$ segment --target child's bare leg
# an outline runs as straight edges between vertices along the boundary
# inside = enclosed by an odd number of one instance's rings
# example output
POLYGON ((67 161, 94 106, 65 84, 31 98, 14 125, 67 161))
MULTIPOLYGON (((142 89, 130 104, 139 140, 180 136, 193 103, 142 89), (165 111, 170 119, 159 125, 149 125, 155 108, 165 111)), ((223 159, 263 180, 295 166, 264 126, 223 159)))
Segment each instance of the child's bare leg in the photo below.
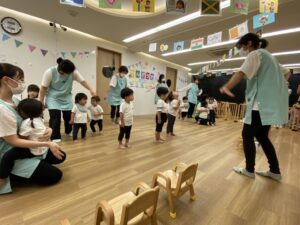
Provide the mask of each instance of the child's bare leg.
POLYGON ((163 140, 162 140, 160 136, 160 132, 156 132, 155 135, 157 144, 158 143, 162 143, 165 141, 163 140))
POLYGON ((6 179, 0 178, 0 186, 4 185, 6 183, 6 179))
POLYGON ((129 143, 129 139, 126 139, 125 141, 125 145, 123 145, 127 148, 131 147, 130 146, 129 143))

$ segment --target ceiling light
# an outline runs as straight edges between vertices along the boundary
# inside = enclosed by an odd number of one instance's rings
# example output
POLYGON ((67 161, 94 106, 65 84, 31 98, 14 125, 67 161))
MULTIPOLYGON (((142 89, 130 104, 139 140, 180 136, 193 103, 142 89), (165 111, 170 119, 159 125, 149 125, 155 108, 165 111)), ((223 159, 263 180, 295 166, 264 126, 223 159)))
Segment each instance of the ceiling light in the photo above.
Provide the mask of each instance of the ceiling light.
POLYGON ((300 63, 294 63, 292 64, 286 64, 282 65, 285 67, 292 68, 300 68, 300 63))
MULTIPOLYGON (((188 52, 202 50, 217 47, 224 46, 232 44, 234 44, 239 40, 235 39, 237 40, 231 40, 211 45, 206 45, 201 48, 193 50, 189 49, 185 49, 180 51, 165 53, 161 55, 163 56, 170 56, 174 55, 181 54, 188 52)), ((276 36, 283 35, 287 34, 300 32, 300 27, 295 28, 288 29, 272 32, 266 33, 262 35, 263 38, 272 37, 276 36)))
MULTIPOLYGON (((130 37, 123 40, 123 42, 127 43, 143 38, 161 31, 166 30, 173 27, 181 24, 195 19, 201 17, 201 13, 202 12, 198 11, 182 17, 166 23, 138 34, 130 37)), ((230 6, 230 0, 226 0, 226 1, 221 2, 221 9, 226 8, 230 6)))
MULTIPOLYGON (((272 53, 273 56, 280 56, 287 55, 300 54, 300 50, 295 50, 297 51, 288 51, 282 52, 272 53)), ((188 64, 188 66, 205 65, 205 64, 214 63, 218 61, 216 60, 212 60, 210 61, 206 61, 191 63, 188 64)), ((246 59, 246 57, 238 57, 236 58, 232 58, 223 60, 226 62, 231 61, 237 61, 246 59)))

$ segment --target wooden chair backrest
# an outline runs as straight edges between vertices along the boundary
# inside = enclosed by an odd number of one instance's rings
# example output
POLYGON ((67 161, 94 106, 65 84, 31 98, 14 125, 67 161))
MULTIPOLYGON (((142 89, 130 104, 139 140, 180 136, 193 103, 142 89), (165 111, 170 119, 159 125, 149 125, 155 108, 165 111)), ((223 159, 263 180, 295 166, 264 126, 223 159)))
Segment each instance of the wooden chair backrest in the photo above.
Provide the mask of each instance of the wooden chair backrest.
POLYGON ((185 169, 179 173, 179 175, 176 189, 176 193, 179 193, 181 188, 182 184, 185 183, 188 185, 194 184, 193 183, 194 181, 196 176, 198 164, 196 163, 197 164, 192 164, 190 165, 185 169))
MULTIPOLYGON (((121 220, 120 225, 127 225, 129 221, 136 217, 137 216, 142 213, 144 213, 143 218, 143 219, 152 217, 156 210, 158 199, 159 191, 159 187, 156 187, 145 191, 140 194, 132 201, 128 203, 123 206, 121 220)), ((138 222, 143 223, 143 220, 138 222)))
POLYGON ((95 224, 98 225, 102 224, 109 225, 113 225, 115 224, 114 219, 114 213, 110 205, 105 201, 102 201, 97 205, 96 210, 96 220, 95 224))

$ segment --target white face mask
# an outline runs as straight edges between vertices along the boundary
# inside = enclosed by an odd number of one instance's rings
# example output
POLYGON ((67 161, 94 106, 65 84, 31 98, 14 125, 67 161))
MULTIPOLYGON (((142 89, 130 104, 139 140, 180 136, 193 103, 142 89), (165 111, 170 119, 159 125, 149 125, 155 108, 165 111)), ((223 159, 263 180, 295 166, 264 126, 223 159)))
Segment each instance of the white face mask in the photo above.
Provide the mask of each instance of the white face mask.
POLYGON ((241 57, 246 57, 249 53, 249 49, 245 50, 242 48, 241 47, 239 54, 241 57))
POLYGON ((9 79, 13 81, 17 84, 17 87, 12 87, 9 85, 10 88, 12 92, 12 94, 17 95, 17 94, 21 94, 26 88, 25 82, 18 82, 10 78, 9 79))

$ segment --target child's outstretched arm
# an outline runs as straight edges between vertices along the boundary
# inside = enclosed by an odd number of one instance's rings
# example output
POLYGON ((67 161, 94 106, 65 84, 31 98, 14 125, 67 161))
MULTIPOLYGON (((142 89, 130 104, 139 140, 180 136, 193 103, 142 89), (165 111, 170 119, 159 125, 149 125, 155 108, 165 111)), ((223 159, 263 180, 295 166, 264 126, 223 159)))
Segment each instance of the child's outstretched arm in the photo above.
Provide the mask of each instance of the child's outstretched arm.
POLYGON ((120 112, 120 117, 121 125, 119 126, 124 127, 125 126, 124 119, 124 113, 122 112, 120 112))
POLYGON ((74 124, 75 114, 73 111, 71 114, 70 124, 74 124))
POLYGON ((159 111, 157 112, 158 124, 161 124, 162 120, 161 122, 161 112, 159 111))

